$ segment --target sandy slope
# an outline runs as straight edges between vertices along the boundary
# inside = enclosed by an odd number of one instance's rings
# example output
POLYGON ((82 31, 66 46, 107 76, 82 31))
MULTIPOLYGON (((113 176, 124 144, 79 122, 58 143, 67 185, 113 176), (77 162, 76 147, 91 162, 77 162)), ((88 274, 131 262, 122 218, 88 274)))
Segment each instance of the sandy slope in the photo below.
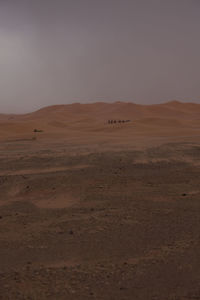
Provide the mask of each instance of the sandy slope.
POLYGON ((99 135, 109 136, 112 135, 121 138, 121 136, 129 138, 131 133, 135 135, 140 134, 156 135, 160 133, 172 135, 176 134, 178 135, 191 134, 195 135, 200 127, 200 104, 190 103, 183 103, 176 101, 172 101, 164 104, 154 105, 138 105, 133 103, 117 102, 109 104, 107 103, 81 104, 77 103, 69 105, 63 105, 49 106, 32 113, 21 115, 6 115, 0 114, 0 139, 19 138, 26 138, 30 139, 34 137, 33 130, 36 128, 45 131, 41 134, 37 134, 37 137, 52 137, 55 133, 58 137, 65 136, 77 136, 87 134, 87 138, 94 138, 95 132, 99 135), (131 123, 108 125, 107 121, 111 119, 115 120, 131 120, 131 123))

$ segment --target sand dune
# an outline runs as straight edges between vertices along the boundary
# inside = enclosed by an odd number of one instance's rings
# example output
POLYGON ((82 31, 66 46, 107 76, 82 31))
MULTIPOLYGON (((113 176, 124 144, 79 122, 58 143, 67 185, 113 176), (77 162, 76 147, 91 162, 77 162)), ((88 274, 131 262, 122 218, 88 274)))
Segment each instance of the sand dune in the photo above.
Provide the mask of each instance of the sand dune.
POLYGON ((30 137, 35 135, 33 133, 34 128, 43 130, 44 134, 42 135, 50 135, 54 133, 59 134, 67 133, 75 134, 87 132, 88 134, 96 131, 109 134, 116 131, 117 133, 121 129, 128 132, 131 130, 144 130, 152 132, 152 127, 155 130, 160 130, 165 127, 176 130, 181 128, 198 129, 200 125, 200 104, 190 103, 183 103, 176 101, 173 101, 162 104, 154 105, 140 105, 132 103, 121 102, 109 103, 104 103, 102 102, 90 104, 82 104, 78 103, 67 105, 58 105, 46 107, 32 113, 21 115, 11 115, 0 114, 0 138, 8 138, 17 135, 30 137), (116 124, 108 125, 107 122, 112 119, 113 120, 129 120, 132 122, 125 124, 116 124))

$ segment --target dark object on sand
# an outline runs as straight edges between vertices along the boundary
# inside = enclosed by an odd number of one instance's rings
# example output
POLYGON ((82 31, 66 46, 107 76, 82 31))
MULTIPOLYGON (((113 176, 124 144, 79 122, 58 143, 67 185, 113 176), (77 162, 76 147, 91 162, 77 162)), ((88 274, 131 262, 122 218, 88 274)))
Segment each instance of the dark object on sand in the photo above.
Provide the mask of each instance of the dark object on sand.
POLYGON ((119 123, 124 123, 131 122, 131 120, 108 120, 108 124, 111 124, 116 123, 114 124, 119 123))
POLYGON ((43 132, 43 130, 35 129, 34 128, 33 132, 43 132))

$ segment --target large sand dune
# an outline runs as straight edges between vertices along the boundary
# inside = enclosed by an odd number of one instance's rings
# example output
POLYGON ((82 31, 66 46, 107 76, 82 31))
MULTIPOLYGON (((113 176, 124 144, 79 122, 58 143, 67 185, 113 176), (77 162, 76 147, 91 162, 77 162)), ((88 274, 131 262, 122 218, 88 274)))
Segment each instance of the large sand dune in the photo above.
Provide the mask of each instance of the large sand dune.
POLYGON ((121 137, 121 136, 129 138, 130 133, 137 135, 156 135, 161 133, 166 134, 166 130, 169 135, 184 135, 189 133, 195 135, 200 127, 200 104, 190 103, 183 103, 176 101, 172 101, 164 104, 154 105, 141 105, 123 102, 107 103, 81 104, 77 103, 69 105, 58 105, 46 107, 32 113, 21 115, 10 115, 0 114, 0 139, 19 138, 34 138, 33 132, 34 128, 43 130, 43 134, 37 134, 37 138, 44 137, 49 137, 55 134, 59 137, 64 136, 78 136, 87 134, 87 138, 91 138, 95 136, 95 131, 101 136, 111 135, 121 137), (108 120, 129 120, 132 122, 126 123, 108 124, 108 120))

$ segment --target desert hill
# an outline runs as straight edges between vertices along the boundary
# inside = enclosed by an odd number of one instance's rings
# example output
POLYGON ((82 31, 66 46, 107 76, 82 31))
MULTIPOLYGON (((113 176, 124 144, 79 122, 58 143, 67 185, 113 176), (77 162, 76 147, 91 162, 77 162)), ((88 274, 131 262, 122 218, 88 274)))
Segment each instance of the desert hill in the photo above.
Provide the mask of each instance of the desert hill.
POLYGON ((58 115, 61 117, 71 116, 72 118, 86 116, 97 119, 101 119, 106 120, 110 118, 136 118, 136 119, 148 117, 166 117, 164 118, 173 117, 180 117, 191 118, 198 117, 200 112, 200 104, 190 103, 184 103, 176 101, 172 101, 164 104, 148 105, 142 105, 131 103, 123 102, 107 103, 101 102, 90 104, 82 104, 78 103, 67 105, 58 105, 46 107, 39 110, 30 114, 25 115, 22 117, 29 118, 43 118, 58 115))
POLYGON ((171 129, 180 130, 199 129, 200 125, 200 104, 192 103, 184 103, 177 101, 171 101, 163 104, 149 105, 141 105, 132 103, 122 102, 109 103, 99 102, 91 104, 83 104, 77 103, 66 105, 59 105, 49 106, 28 114, 19 115, 9 114, 11 115, 0 114, 0 138, 3 138, 16 135, 31 135, 35 128, 43 130, 44 134, 61 133, 71 132, 82 133, 87 132, 88 134, 95 131, 105 133, 114 133, 117 129, 117 133, 121 129, 129 134, 131 130, 142 132, 150 130, 153 131, 159 131, 162 129, 171 129), (124 124, 108 124, 108 120, 130 120, 131 122, 124 124))

